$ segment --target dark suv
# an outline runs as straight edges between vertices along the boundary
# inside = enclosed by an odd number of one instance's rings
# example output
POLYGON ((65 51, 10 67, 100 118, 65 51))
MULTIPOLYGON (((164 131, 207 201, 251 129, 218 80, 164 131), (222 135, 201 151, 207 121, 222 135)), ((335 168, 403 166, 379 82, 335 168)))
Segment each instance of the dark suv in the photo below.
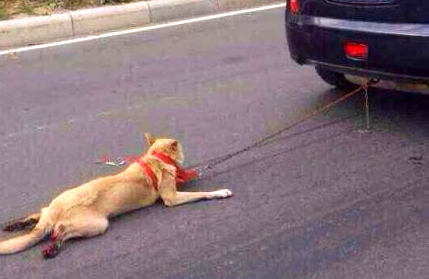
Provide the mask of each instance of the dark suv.
POLYGON ((316 70, 320 77, 328 83, 338 87, 347 87, 351 85, 345 77, 345 74, 367 77, 405 81, 429 81, 429 0, 287 0, 286 13, 286 30, 290 54, 295 61, 301 64, 311 64, 316 66, 316 70))

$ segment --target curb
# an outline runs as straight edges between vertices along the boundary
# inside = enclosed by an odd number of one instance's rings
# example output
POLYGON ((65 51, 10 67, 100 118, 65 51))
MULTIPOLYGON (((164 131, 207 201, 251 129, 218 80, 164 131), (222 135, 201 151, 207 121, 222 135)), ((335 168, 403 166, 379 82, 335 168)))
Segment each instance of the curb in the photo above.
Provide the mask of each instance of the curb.
POLYGON ((72 20, 68 13, 56 14, 49 16, 29 18, 17 20, 1 21, 0 24, 0 47, 16 46, 41 43, 41 42, 68 38, 73 36, 72 20))
POLYGON ((253 7, 257 6, 261 6, 265 5, 278 3, 283 2, 284 4, 285 0, 281 1, 277 0, 276 1, 270 0, 216 0, 214 1, 218 2, 219 12, 223 12, 240 9, 253 7))
POLYGON ((149 8, 146 2, 138 2, 125 5, 115 6, 111 6, 99 8, 79 10, 70 12, 71 21, 73 28, 73 36, 79 36, 106 31, 140 26, 148 24, 151 22, 149 8))
POLYGON ((218 10, 217 0, 179 0, 181 1, 173 0, 162 0, 160 1, 154 0, 147 2, 151 13, 151 23, 157 23, 165 21, 169 21, 181 19, 189 17, 194 17, 199 15, 216 13, 218 10))
POLYGON ((175 20, 222 12, 226 12, 239 9, 278 3, 281 1, 277 0, 152 0, 145 2, 138 2, 122 5, 101 7, 74 11, 46 16, 35 17, 13 20, 0 21, 0 48, 16 47, 29 45, 33 45, 88 35, 93 35, 102 32, 111 31, 135 27, 141 27, 149 24, 175 20))

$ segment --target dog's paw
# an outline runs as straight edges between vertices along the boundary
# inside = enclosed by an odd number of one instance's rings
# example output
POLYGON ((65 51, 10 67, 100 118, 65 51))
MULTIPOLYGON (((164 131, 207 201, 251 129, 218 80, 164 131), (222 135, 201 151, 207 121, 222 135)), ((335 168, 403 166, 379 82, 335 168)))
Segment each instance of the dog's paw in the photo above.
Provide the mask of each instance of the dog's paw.
POLYGON ((215 197, 218 198, 227 198, 233 196, 232 190, 231 192, 229 189, 221 189, 223 190, 219 190, 215 192, 215 197))

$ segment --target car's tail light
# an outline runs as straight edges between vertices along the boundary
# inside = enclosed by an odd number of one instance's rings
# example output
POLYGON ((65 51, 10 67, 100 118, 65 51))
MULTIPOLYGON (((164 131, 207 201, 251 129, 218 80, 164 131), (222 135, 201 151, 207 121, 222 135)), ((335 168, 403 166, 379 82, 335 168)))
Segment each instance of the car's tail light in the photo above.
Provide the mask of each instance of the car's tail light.
POLYGON ((363 43, 349 42, 345 42, 343 48, 344 46, 344 51, 348 58, 355 59, 363 60, 367 59, 368 55, 368 48, 367 44, 363 43))
POLYGON ((296 14, 298 13, 300 8, 299 4, 299 0, 289 0, 289 6, 290 12, 296 14))

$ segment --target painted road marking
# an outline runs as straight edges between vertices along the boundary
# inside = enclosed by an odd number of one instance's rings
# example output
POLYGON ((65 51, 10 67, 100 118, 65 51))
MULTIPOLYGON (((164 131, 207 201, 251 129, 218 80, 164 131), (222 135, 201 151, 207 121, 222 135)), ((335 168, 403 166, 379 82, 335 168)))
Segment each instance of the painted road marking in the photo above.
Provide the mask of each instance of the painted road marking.
POLYGON ((117 36, 142 32, 159 29, 176 26, 184 25, 199 22, 223 18, 238 15, 246 14, 280 8, 284 8, 286 5, 286 3, 277 4, 241 10, 200 17, 172 22, 161 24, 130 29, 119 31, 109 32, 97 35, 86 36, 84 37, 60 41, 56 42, 37 45, 5 50, 0 52, 0 56, 9 55, 13 55, 17 53, 40 49, 43 49, 52 47, 65 45, 72 44, 106 38, 117 36))

